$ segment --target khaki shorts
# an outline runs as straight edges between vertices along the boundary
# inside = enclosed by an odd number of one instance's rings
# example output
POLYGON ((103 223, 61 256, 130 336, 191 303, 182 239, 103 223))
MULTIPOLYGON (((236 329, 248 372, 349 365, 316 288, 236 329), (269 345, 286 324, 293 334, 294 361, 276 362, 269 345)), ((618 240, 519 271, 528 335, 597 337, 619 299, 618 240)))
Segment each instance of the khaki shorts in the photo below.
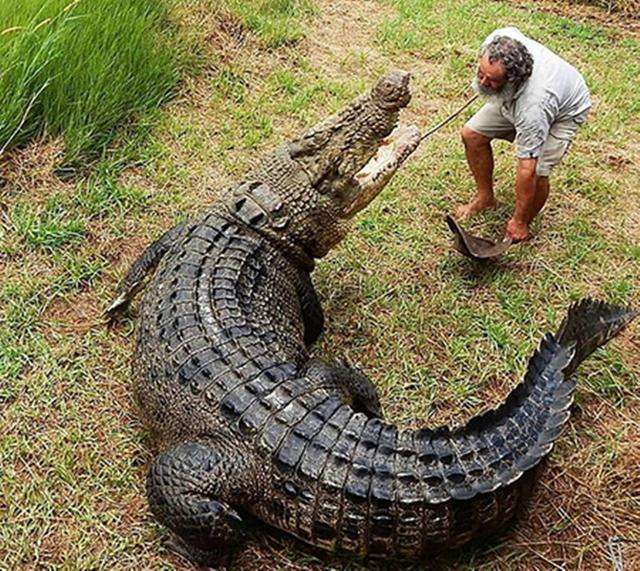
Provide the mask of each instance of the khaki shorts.
MULTIPOLYGON (((548 137, 543 145, 539 155, 536 170, 537 176, 548 176, 553 167, 560 163, 567 152, 579 128, 586 121, 588 110, 581 113, 575 117, 556 122, 551 125, 548 137)), ((471 129, 492 139, 497 138, 513 142, 516 136, 515 126, 501 114, 499 105, 486 104, 465 124, 471 129)))

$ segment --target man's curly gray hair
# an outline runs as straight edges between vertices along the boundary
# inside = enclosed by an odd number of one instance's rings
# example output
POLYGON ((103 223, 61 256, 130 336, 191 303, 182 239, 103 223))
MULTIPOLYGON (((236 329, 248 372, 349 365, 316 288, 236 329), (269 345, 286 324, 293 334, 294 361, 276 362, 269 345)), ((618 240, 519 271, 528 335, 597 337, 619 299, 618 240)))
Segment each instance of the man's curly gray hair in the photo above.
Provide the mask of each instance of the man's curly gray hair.
POLYGON ((533 59, 529 51, 522 43, 515 39, 505 36, 495 36, 488 44, 484 45, 481 51, 481 56, 487 55, 490 62, 494 64, 497 60, 504 66, 507 81, 513 85, 516 90, 519 87, 530 77, 533 67, 533 59))

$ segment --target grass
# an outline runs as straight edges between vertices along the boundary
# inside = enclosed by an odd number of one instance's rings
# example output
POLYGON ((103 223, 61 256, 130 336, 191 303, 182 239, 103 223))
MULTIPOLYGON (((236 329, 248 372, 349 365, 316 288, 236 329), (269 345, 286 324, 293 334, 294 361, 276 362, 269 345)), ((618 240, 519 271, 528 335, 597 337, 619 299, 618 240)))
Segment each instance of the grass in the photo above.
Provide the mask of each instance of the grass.
MULTIPOLYGON (((72 182, 58 179, 53 172, 58 149, 53 141, 11 151, 0 190, 0 433, 0 520, 0 568, 184 569, 188 566, 165 549, 166 532, 149 517, 144 497, 144 477, 153 453, 131 395, 130 357, 134 344, 135 315, 112 331, 99 321, 121 275, 146 244, 181 217, 210 205, 220 189, 238 179, 260 155, 343 105, 391 66, 412 70, 414 98, 406 114, 423 128, 436 123, 463 102, 480 42, 495 25, 515 24, 571 61, 585 74, 594 95, 595 110, 553 178, 550 202, 535 227, 537 239, 512 250, 499 264, 479 268, 453 253, 442 217, 473 192, 457 131, 462 118, 425 143, 379 198, 360 216, 346 241, 318 265, 315 277, 327 317, 327 331, 316 353, 344 357, 361 366, 379 387, 386 417, 404 426, 458 422, 499 401, 517 381, 542 334, 558 325, 569 302, 587 295, 640 306, 639 194, 640 174, 636 158, 640 142, 638 68, 640 41, 593 22, 512 7, 509 3, 474 0, 347 2, 232 2, 224 11, 207 0, 184 0, 178 13, 204 68, 197 77, 186 77, 178 95, 160 114, 141 146, 103 158, 89 176, 72 182)), ((640 356, 637 323, 626 334, 590 359, 580 370, 576 415, 557 446, 530 508, 518 525, 494 544, 453 554, 441 564, 453 569, 609 568, 608 537, 621 536, 625 569, 638 568, 640 490, 637 485, 640 356)), ((241 548, 234 569, 363 568, 358 563, 328 558, 285 537, 261 533, 241 548)), ((496 182, 501 208, 474 221, 473 228, 498 236, 513 207, 513 151, 503 143, 496 146, 496 182)))
POLYGON ((72 162, 88 152, 97 153, 113 138, 116 130, 129 120, 149 112, 166 99, 177 84, 180 64, 180 51, 169 46, 173 34, 167 26, 166 3, 146 0, 121 2, 113 0, 25 0, 20 2, 9 2, 0 4, 0 46, 3 56, 0 66, 0 150, 4 152, 13 146, 19 146, 40 133, 65 136, 66 160, 72 162))
POLYGON ((230 0, 224 7, 238 17, 244 26, 257 34, 265 47, 274 48, 288 44, 294 44, 303 37, 303 30, 299 20, 305 17, 311 16, 314 12, 314 3, 310 0, 260 0, 250 3, 243 0, 230 0))
POLYGON ((640 2, 637 0, 578 0, 579 3, 590 4, 603 9, 609 12, 620 12, 636 18, 640 15, 640 2))

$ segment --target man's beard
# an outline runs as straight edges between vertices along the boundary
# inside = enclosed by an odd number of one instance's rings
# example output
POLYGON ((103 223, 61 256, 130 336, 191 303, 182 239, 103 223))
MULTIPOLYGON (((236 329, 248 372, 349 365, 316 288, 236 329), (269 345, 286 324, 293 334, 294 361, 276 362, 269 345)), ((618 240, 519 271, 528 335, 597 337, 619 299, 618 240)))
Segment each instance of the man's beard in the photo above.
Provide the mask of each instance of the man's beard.
POLYGON ((487 87, 480 84, 477 77, 475 77, 472 82, 472 89, 483 98, 492 102, 499 103, 504 103, 513 100, 516 92, 516 90, 513 84, 509 82, 507 82, 502 86, 496 90, 487 87))

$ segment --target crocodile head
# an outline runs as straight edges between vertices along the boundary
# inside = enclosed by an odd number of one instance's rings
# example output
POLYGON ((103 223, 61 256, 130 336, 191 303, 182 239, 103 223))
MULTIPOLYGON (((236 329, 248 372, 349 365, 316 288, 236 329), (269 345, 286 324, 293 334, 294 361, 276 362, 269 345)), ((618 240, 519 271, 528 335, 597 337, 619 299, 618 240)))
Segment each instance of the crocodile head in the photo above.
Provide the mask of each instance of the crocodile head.
POLYGON ((409 73, 395 69, 381 77, 370 92, 357 98, 344 109, 315 126, 300 137, 286 144, 284 150, 303 174, 304 184, 291 185, 295 190, 288 190, 286 201, 294 218, 289 226, 287 240, 302 247, 308 255, 316 258, 324 255, 346 235, 353 216, 373 200, 386 185, 400 166, 418 145, 421 136, 416 126, 398 126, 398 113, 410 100, 409 73))
POLYGON ((298 138, 286 143, 266 158, 224 199, 232 214, 246 224, 276 241, 281 248, 307 267, 313 267, 313 258, 322 257, 347 234, 352 218, 379 194, 400 166, 419 144, 420 134, 416 126, 398 126, 399 111, 410 101, 409 73, 395 69, 381 77, 370 92, 357 98, 341 111, 318 124, 298 138))

